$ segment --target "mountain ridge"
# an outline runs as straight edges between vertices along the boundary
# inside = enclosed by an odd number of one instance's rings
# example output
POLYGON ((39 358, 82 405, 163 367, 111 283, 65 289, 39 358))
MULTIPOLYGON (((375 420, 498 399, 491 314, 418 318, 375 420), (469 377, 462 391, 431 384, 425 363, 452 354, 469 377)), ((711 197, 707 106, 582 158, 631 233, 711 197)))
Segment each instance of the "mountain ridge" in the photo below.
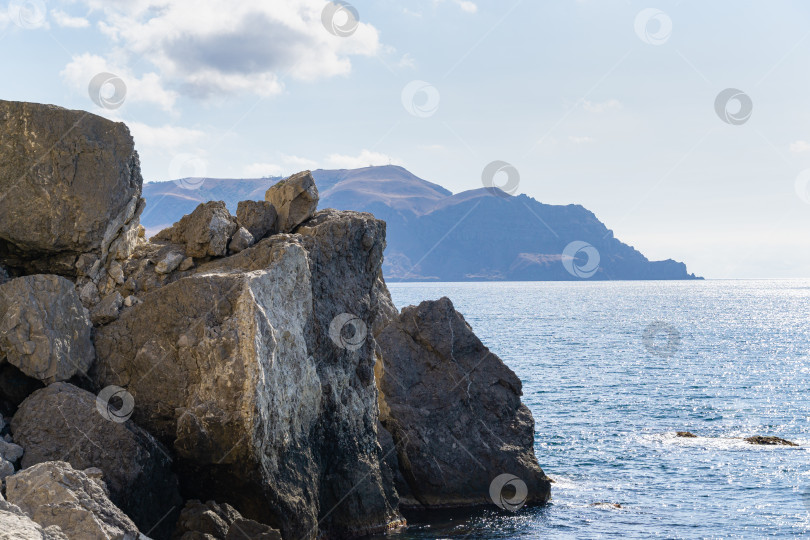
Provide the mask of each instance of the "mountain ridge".
MULTIPOLYGON (((369 212, 386 221, 388 228, 388 247, 385 253, 384 273, 388 281, 472 281, 485 280, 508 281, 701 279, 687 272, 685 264, 674 260, 650 261, 639 251, 615 238, 612 231, 589 210, 579 204, 553 205, 542 203, 524 194, 513 196, 494 188, 483 187, 454 194, 440 185, 418 177, 400 166, 387 165, 357 169, 317 170, 312 172, 320 193, 322 207, 369 212)), ((265 190, 281 178, 225 179, 194 178, 144 184, 147 207, 140 219, 150 235, 170 225, 201 202, 222 199, 233 211, 240 200, 263 199, 265 190)))

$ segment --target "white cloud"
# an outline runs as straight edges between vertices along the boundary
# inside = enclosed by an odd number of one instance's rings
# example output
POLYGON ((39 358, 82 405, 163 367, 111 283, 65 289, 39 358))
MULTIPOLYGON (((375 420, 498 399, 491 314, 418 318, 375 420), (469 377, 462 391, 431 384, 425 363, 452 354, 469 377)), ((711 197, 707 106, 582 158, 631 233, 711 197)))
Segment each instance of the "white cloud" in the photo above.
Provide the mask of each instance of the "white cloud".
POLYGON ((568 136, 568 140, 574 144, 586 144, 595 142, 595 139, 589 136, 568 136))
POLYGON ((364 149, 356 156, 336 154, 332 154, 326 158, 327 166, 344 169, 350 169, 361 168, 371 166, 387 165, 391 164, 396 165, 402 165, 401 161, 384 154, 364 149))
POLYGON ((317 162, 313 160, 293 155, 283 155, 282 158, 283 162, 293 168, 300 170, 313 170, 319 168, 319 166, 317 162))
POLYGON ((283 169, 279 165, 268 163, 254 163, 244 167, 243 171, 244 177, 255 178, 260 178, 270 176, 283 176, 283 169))
POLYGON ((425 144, 418 146, 422 149, 428 151, 438 152, 442 152, 446 150, 446 146, 439 144, 434 144, 426 145, 425 144))
POLYGON ((86 28, 90 26, 90 22, 86 19, 81 17, 74 17, 60 10, 55 9, 51 10, 51 15, 56 24, 61 27, 72 28, 86 28))
POLYGON ((456 0, 456 4, 464 11, 468 13, 476 13, 478 8, 476 4, 470 1, 464 0, 456 0))
POLYGON ((147 73, 138 78, 125 69, 110 63, 103 57, 89 54, 84 54, 79 56, 74 56, 72 60, 60 74, 67 83, 79 92, 87 93, 90 82, 97 74, 107 72, 115 75, 121 78, 126 86, 126 96, 124 102, 144 102, 158 104, 163 110, 171 110, 177 98, 177 93, 164 88, 157 73, 147 73))
POLYGON ((199 130, 169 125, 159 126, 151 126, 138 122, 128 121, 127 123, 132 133, 137 148, 146 148, 172 151, 198 143, 205 137, 205 132, 199 130))
POLYGON ((407 68, 416 69, 416 62, 412 55, 405 53, 398 62, 397 66, 401 68, 407 68))
POLYGON ((328 32, 322 21, 323 0, 287 0, 283 1, 245 0, 230 3, 224 10, 220 0, 174 0, 157 4, 152 0, 111 1, 107 0, 78 0, 101 14, 99 29, 115 43, 109 56, 127 54, 131 63, 151 61, 162 85, 183 94, 198 97, 234 93, 250 93, 263 96, 274 95, 283 91, 283 76, 309 81, 348 74, 351 70, 351 55, 374 56, 380 48, 378 32, 371 24, 359 22, 354 33, 347 37, 339 37, 328 32))
POLYGON ((10 20, 5 10, 0 9, 0 30, 5 29, 5 28, 10 22, 10 20))
MULTIPOLYGON (((463 11, 467 13, 477 13, 478 7, 474 2, 467 0, 451 0, 451 2, 459 7, 463 11)), ((434 4, 440 4, 446 0, 434 0, 434 4)))
POLYGON ((810 142, 802 140, 798 140, 790 144, 790 151, 796 153, 801 153, 810 151, 810 142))
POLYGON ((595 113, 601 113, 611 109, 618 109, 622 108, 622 104, 616 99, 610 99, 603 102, 592 102, 584 99, 583 106, 587 111, 595 113))

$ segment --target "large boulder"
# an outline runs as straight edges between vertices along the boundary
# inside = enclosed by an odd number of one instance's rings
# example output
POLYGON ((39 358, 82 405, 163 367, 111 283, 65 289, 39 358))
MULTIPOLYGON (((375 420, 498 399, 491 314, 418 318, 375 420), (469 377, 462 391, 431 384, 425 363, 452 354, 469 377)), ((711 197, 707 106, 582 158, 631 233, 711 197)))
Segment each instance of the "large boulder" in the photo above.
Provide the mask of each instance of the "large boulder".
POLYGON ((311 217, 316 211, 319 199, 318 190, 310 172, 304 171, 291 176, 270 187, 265 194, 265 201, 271 203, 277 212, 278 220, 277 229, 283 233, 292 232, 297 226, 311 217))
POLYGON ((153 237, 152 240, 169 242, 184 245, 186 254, 191 257, 198 258, 226 256, 229 242, 239 228, 235 218, 229 212, 224 202, 220 201, 212 201, 200 204, 191 214, 185 216, 171 227, 163 230, 153 237))
POLYGON ((126 126, 83 111, 74 111, 50 105, 4 101, 0 100, 0 261, 6 266, 29 273, 39 272, 74 275, 76 259, 81 253, 94 253, 104 260, 112 253, 126 257, 129 246, 120 245, 123 238, 131 239, 142 206, 140 197, 142 185, 139 161, 132 138, 126 126))
POLYGON ((270 203, 266 201, 257 201, 247 200, 238 202, 237 213, 237 220, 240 226, 245 228, 254 238, 257 242, 269 234, 277 232, 276 228, 277 224, 277 213, 275 207, 270 203))
MULTIPOLYGON (((100 393, 99 397, 68 383, 55 383, 35 392, 21 404, 11 423, 14 440, 26 450, 21 462, 24 469, 46 461, 66 461, 79 470, 95 467, 102 469, 112 502, 123 510, 141 530, 151 533, 155 538, 164 538, 170 534, 180 499, 170 457, 166 449, 149 434, 130 420, 124 421, 134 403, 125 401, 105 400, 106 393, 100 393)), ((119 397, 124 398, 125 394, 119 392, 119 397)))
POLYGON ((522 386, 517 376, 477 338, 470 327, 446 297, 403 309, 400 316, 378 335, 382 363, 378 366, 381 421, 394 439, 400 469, 410 488, 403 505, 419 508, 475 506, 494 503, 490 488, 502 474, 515 477, 527 487, 525 496, 504 493, 505 500, 511 504, 544 503, 550 498, 550 482, 539 466, 533 451, 534 423, 531 413, 521 402, 522 386))
POLYGON ((72 282, 56 275, 33 275, 14 279, 0 286, 0 355, 27 375, 47 383, 66 380, 77 374, 85 374, 95 357, 91 336, 92 326, 72 282))
POLYGON ((204 504, 198 500, 190 500, 186 504, 180 515, 174 537, 179 540, 197 540, 203 538, 207 540, 281 540, 281 535, 279 531, 261 523, 243 518, 234 508, 227 504, 219 504, 213 501, 209 501, 204 504))
POLYGON ((44 528, 35 522, 18 507, 5 501, 0 492, 0 540, 72 540, 67 537, 58 526, 49 526, 44 528))
POLYGON ((6 479, 6 496, 9 502, 17 506, 37 523, 44 527, 56 526, 71 539, 96 540, 135 540, 139 534, 137 527, 125 514, 110 501, 102 486, 82 471, 74 470, 69 463, 54 461, 37 464, 6 479))
POLYGON ((174 449, 184 492, 234 505, 244 516, 280 529, 285 537, 310 538, 327 532, 338 537, 381 531, 398 519, 394 489, 383 480, 381 450, 376 438, 377 396, 373 374, 375 344, 372 334, 357 347, 342 347, 339 337, 329 337, 333 319, 350 312, 367 327, 375 328, 383 291, 380 271, 384 246, 384 224, 368 214, 321 212, 295 235, 274 235, 235 255, 198 266, 193 272, 142 295, 142 303, 125 310, 117 321, 97 330, 96 345, 99 357, 94 376, 97 386, 116 385, 128 388, 138 405, 133 418, 174 449))

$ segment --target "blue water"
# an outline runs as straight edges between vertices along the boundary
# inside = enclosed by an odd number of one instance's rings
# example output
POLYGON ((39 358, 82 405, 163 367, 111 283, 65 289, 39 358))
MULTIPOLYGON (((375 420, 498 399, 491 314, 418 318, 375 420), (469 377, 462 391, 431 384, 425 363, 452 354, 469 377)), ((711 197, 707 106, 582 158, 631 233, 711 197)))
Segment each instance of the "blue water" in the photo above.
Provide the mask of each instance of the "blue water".
POLYGON ((480 338, 523 380, 524 401, 535 415, 535 453, 545 472, 557 481, 552 486, 553 503, 541 508, 524 508, 509 517, 487 509, 467 517, 414 525, 393 538, 745 538, 810 536, 810 281, 755 281, 389 284, 393 299, 399 308, 448 295, 480 338), (759 434, 779 436, 801 444, 801 448, 752 446, 738 438, 759 434), (662 331, 644 346, 646 328, 669 328, 673 341, 662 331), (676 438, 675 431, 693 431, 698 439, 676 438), (590 506, 598 502, 619 503, 622 509, 590 506))

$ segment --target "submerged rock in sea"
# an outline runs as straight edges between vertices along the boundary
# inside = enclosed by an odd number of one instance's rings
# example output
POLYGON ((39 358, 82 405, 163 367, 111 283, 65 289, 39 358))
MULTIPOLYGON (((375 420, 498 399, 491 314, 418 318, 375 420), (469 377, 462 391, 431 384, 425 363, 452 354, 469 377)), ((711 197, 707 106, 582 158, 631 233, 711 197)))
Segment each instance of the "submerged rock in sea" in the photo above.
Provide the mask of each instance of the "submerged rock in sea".
POLYGON ((772 445, 793 446, 795 447, 800 445, 795 443, 788 440, 773 436, 753 436, 745 438, 745 441, 751 444, 758 445, 772 445))
POLYGON ((679 431, 675 433, 677 437, 690 438, 697 438, 697 435, 694 434, 688 431, 679 431))
POLYGON ((378 337, 381 354, 378 376, 381 421, 395 441, 399 465, 409 488, 408 497, 416 508, 467 506, 493 503, 491 488, 494 480, 502 474, 512 475, 526 486, 523 503, 544 503, 550 498, 550 482, 539 466, 534 454, 534 422, 530 410, 519 401, 523 389, 520 380, 499 358, 483 345, 449 299, 443 298, 403 309, 399 317, 386 327, 378 337))
POLYGON ((83 111, 76 111, 54 106, 0 100, 0 237, 0 263, 23 273, 52 273, 75 276, 75 261, 82 253, 93 253, 105 261, 110 254, 123 258, 127 256, 135 237, 128 232, 137 228, 137 217, 143 206, 140 198, 142 183, 139 160, 127 126, 83 111))
MULTIPOLYGON (((139 534, 138 528, 126 515, 109 500, 103 488, 93 479, 84 472, 76 470, 68 463, 57 461, 39 463, 6 479, 6 494, 8 501, 16 505, 42 527, 58 526, 70 539, 95 540, 128 540, 137 538, 139 534)), ((4 532, 0 531, 0 539, 4 532)))

